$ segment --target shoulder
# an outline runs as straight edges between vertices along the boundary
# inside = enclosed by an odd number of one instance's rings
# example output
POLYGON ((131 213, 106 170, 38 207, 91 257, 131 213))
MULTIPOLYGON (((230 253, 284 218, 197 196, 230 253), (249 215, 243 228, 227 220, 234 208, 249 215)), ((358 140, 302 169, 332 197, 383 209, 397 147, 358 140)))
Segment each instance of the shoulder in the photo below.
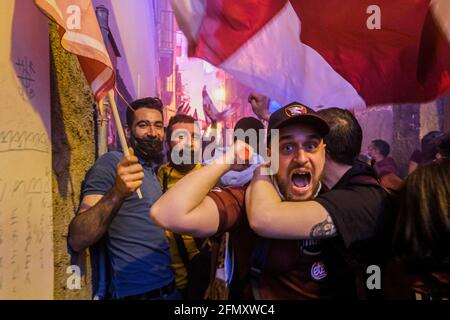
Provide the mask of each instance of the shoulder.
POLYGON ((221 199, 224 201, 232 202, 241 206, 243 206, 245 201, 245 193, 247 188, 248 187, 245 186, 241 187, 216 187, 211 190, 209 194, 211 196, 213 196, 213 200, 215 198, 221 199))
POLYGON ((170 167, 170 163, 168 162, 162 165, 158 168, 157 173, 158 176, 162 175, 166 172, 169 171, 170 167))
POLYGON ((123 153, 116 151, 112 151, 106 153, 98 158, 94 166, 112 166, 114 167, 123 159, 124 155, 123 153))
POLYGON ((240 225, 243 220, 246 216, 245 211, 245 195, 246 187, 227 187, 225 188, 214 188, 208 195, 209 198, 213 200, 217 208, 219 216, 219 227, 217 233, 221 233, 226 231, 230 231, 240 225))
POLYGON ((83 196, 94 194, 104 194, 113 186, 116 174, 116 167, 118 163, 123 158, 123 154, 119 152, 108 152, 100 157, 89 171, 86 176, 83 182, 82 187, 82 192, 83 196))
POLYGON ((376 206, 384 204, 384 199, 388 200, 389 196, 388 194, 376 179, 368 177, 361 177, 361 179, 353 183, 329 191, 319 195, 316 199, 319 202, 324 199, 330 201, 335 202, 336 206, 340 207, 340 206, 344 207, 349 206, 353 207, 356 212, 357 208, 366 209, 372 206, 376 206))
POLYGON ((380 185, 370 184, 355 184, 332 190, 318 196, 315 200, 326 209, 337 229, 347 247, 362 240, 372 239, 386 223, 392 214, 392 208, 389 196, 385 190, 380 185))

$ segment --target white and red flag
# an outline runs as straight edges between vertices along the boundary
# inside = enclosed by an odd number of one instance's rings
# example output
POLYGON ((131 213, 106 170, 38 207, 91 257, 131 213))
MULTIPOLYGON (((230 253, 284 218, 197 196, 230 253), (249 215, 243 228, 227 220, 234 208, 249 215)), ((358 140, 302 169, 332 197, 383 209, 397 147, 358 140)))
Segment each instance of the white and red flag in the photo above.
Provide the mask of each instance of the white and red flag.
POLYGON ((237 111, 236 105, 232 105, 227 107, 224 111, 220 112, 215 105, 208 93, 206 86, 204 86, 202 91, 203 105, 203 109, 207 119, 210 118, 211 122, 224 121, 228 120, 231 116, 235 114, 237 111))
POLYGON ((107 95, 109 91, 113 89, 115 85, 115 76, 109 55, 104 43, 102 35, 91 0, 35 0, 35 3, 47 16, 58 24, 62 47, 72 53, 76 54, 79 60, 81 67, 92 90, 96 101, 99 101, 107 95))
POLYGON ((170 0, 178 22, 189 41, 189 55, 204 59, 230 73, 246 85, 283 103, 296 100, 314 107, 321 105, 357 108, 375 104, 421 102, 432 100, 450 90, 450 13, 448 0, 289 0, 170 0))

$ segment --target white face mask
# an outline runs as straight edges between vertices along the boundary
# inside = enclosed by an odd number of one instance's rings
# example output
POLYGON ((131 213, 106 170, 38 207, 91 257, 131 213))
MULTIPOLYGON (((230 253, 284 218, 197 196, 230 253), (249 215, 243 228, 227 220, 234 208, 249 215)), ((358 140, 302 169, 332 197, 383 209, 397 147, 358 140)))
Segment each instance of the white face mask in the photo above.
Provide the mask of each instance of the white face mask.
POLYGON ((223 185, 228 186, 232 186, 236 187, 243 186, 250 182, 253 177, 253 174, 257 167, 258 167, 264 162, 264 158, 262 156, 255 154, 253 161, 257 161, 248 168, 244 170, 239 172, 235 171, 230 171, 221 177, 220 181, 223 185))

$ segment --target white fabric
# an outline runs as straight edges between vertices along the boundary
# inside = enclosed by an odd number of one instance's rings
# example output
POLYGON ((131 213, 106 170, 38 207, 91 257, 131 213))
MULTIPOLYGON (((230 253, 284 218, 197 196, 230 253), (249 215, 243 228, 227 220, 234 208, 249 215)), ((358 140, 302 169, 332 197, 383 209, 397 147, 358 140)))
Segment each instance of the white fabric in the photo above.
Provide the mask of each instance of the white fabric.
POLYGON ((271 21, 224 62, 220 67, 233 75, 245 84, 284 104, 294 101, 298 101, 316 109, 320 106, 361 109, 365 107, 365 103, 353 86, 334 70, 323 58, 320 54, 300 41, 301 22, 289 2, 271 21))
MULTIPOLYGON (((264 163, 264 159, 261 155, 254 153, 250 161, 252 164, 250 167, 242 171, 230 171, 223 175, 220 179, 220 183, 224 186, 229 186, 236 187, 243 186, 251 181, 254 172, 258 167, 264 163)), ((205 161, 204 163, 205 165, 220 157, 225 153, 228 148, 222 148, 217 148, 215 151, 214 157, 205 161)))

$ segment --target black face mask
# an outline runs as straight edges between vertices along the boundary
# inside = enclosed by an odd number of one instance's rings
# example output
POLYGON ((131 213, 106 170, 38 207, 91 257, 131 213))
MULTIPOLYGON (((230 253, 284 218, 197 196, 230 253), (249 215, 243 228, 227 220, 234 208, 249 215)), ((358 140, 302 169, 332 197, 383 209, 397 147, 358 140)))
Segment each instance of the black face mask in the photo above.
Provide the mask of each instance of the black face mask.
POLYGON ((163 146, 163 142, 156 137, 152 137, 138 138, 132 135, 130 141, 131 146, 134 150, 135 155, 139 158, 151 164, 160 164, 163 159, 163 152, 162 154, 163 146))

